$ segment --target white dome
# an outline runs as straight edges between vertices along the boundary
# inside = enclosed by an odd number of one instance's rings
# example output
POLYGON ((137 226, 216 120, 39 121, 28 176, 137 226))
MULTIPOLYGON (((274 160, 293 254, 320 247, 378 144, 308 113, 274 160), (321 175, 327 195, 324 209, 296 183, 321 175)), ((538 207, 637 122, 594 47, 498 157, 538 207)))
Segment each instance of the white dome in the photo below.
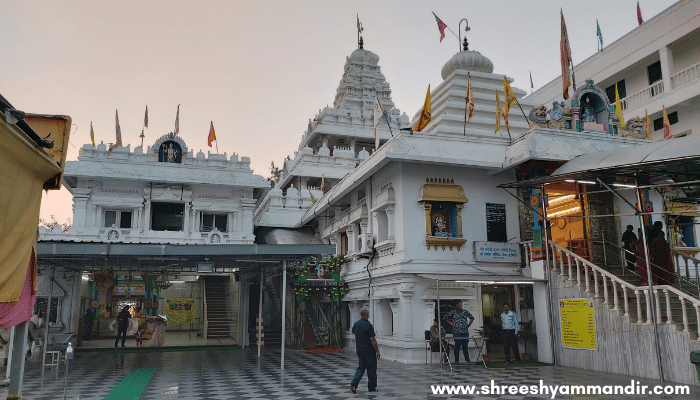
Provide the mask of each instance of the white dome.
POLYGON ((453 56, 443 67, 441 73, 443 80, 447 79, 455 70, 460 69, 479 72, 492 73, 493 71, 493 63, 486 57, 475 51, 461 51, 453 56))

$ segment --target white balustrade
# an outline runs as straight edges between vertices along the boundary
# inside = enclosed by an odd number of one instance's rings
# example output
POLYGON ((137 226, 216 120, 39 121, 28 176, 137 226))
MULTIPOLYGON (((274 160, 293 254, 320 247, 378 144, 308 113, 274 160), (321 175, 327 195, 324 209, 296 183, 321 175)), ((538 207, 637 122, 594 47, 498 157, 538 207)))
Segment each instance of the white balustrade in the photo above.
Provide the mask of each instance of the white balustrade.
POLYGON ((667 320, 666 324, 673 324, 672 313, 670 295, 670 293, 668 289, 664 288, 663 291, 665 296, 666 302, 667 320))
POLYGON ((614 300, 613 298, 614 303, 614 307, 613 310, 619 310, 619 300, 618 295, 617 286, 614 280, 611 277, 611 283, 613 288, 613 292, 614 300))
POLYGON ((679 298, 682 308, 683 323, 684 327, 683 331, 685 332, 689 332, 689 324, 688 320, 687 309, 685 301, 680 295, 679 298))
POLYGON ((700 68, 700 62, 684 70, 672 75, 671 79, 673 90, 681 86, 696 80, 699 78, 700 68))
POLYGON ((661 80, 633 94, 621 99, 621 103, 624 110, 632 110, 638 108, 647 103, 654 97, 664 93, 664 88, 663 81, 661 80))
POLYGON ((641 306, 641 299, 640 295, 639 290, 634 290, 635 295, 636 299, 637 311, 637 323, 641 324, 642 322, 643 324, 643 316, 641 306))
POLYGON ((581 269, 581 264, 579 260, 576 260, 576 270, 577 286, 580 287, 581 287, 581 274, 580 267, 581 269))
POLYGON ((622 285, 624 304, 624 312, 625 310, 624 316, 629 316, 629 300, 627 294, 627 287, 622 285))
POLYGON ((602 281, 604 292, 604 300, 603 304, 609 304, 608 286, 606 280, 607 278, 605 274, 601 274, 602 276, 602 281))

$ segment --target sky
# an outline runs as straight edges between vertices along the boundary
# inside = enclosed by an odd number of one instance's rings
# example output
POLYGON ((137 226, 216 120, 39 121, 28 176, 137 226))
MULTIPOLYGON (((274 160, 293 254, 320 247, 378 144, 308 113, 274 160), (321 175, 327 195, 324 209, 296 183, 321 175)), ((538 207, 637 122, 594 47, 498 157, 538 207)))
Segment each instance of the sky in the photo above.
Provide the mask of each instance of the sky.
MULTIPOLYGON (((598 18, 605 46, 637 27, 636 0, 548 1, 421 1, 417 0, 291 1, 93 1, 47 1, 1 0, 0 5, 0 93, 18 109, 33 113, 69 115, 73 121, 67 160, 77 160, 78 149, 90 141, 90 123, 94 126, 96 143, 115 141, 115 109, 118 113, 124 145, 139 146, 146 105, 149 113, 149 127, 145 131, 145 146, 152 145, 158 137, 174 130, 176 110, 180 104, 180 135, 192 153, 217 150, 206 146, 210 122, 215 126, 219 152, 250 157, 253 172, 268 178, 271 161, 280 166, 287 155, 293 157, 308 123, 325 105, 332 105, 346 58, 357 48, 356 16, 363 24, 364 48, 380 56, 379 64, 391 88, 393 103, 411 118, 423 104, 426 87, 441 84, 440 68, 461 48, 457 38, 449 30, 441 43, 433 11, 456 35, 461 18, 466 18, 471 29, 467 34, 470 47, 493 61, 494 72, 514 78, 513 86, 530 92, 530 72, 536 89, 559 76, 560 8, 565 15, 574 63, 579 63, 597 52, 596 22, 598 18)), ((43 195, 41 217, 63 222, 72 217, 70 193, 63 189, 43 195)), ((645 21, 675 3, 670 0, 639 0, 645 21)))

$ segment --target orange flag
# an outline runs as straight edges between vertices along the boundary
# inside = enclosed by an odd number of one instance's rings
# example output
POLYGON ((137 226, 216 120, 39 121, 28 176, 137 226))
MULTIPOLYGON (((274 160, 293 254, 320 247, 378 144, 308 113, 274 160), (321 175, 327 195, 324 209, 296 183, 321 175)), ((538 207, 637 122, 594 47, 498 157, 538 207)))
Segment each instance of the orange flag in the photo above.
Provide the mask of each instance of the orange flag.
POLYGON ((664 106, 662 111, 663 117, 663 125, 664 139, 671 139, 675 136, 672 135, 670 124, 665 106, 664 106))
POLYGON ((423 130, 428 124, 431 120, 431 102, 430 89, 430 85, 429 85, 426 96, 423 108, 419 119, 414 128, 414 131, 419 132, 423 130))
POLYGON ((569 95, 568 93, 568 89, 571 84, 571 73, 568 65, 572 62, 571 55, 571 51, 565 22, 563 14, 563 10, 561 13, 561 36, 560 45, 561 63, 562 73, 563 95, 563 99, 568 99, 569 95))
POLYGON ((210 130, 208 136, 208 146, 211 147, 212 147, 212 142, 217 140, 215 135, 215 131, 213 125, 213 121, 212 121, 210 126, 210 130))
POLYGON ((474 111, 474 103, 471 85, 471 79, 469 74, 468 76, 468 83, 466 95, 465 99, 466 101, 466 106, 468 109, 468 117, 466 122, 469 122, 473 115, 474 111))

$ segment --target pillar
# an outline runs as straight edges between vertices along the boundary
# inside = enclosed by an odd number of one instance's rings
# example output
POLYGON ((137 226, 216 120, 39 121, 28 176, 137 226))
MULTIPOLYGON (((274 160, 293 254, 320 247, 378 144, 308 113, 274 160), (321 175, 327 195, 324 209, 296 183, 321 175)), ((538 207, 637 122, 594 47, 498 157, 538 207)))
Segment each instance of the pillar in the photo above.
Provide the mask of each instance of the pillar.
MULTIPOLYGON (((415 288, 415 283, 402 283, 399 287, 401 311, 402 318, 399 318, 402 322, 401 330, 403 331, 403 338, 408 339, 413 339, 413 322, 412 305, 411 303, 415 288)), ((429 320, 432 325, 432 316, 429 320)), ((424 326, 430 326, 429 324, 424 326)))
POLYGON ((75 188, 73 191, 73 227, 80 228, 81 230, 86 227, 87 214, 88 210, 87 207, 87 203, 91 189, 87 189, 75 188))
POLYGON ((395 237, 394 230, 395 229, 394 224, 394 207, 395 206, 391 205, 386 208, 385 212, 387 217, 387 239, 392 241, 395 237))
POLYGON ((190 224, 191 222, 189 217, 190 215, 190 211, 191 205, 190 207, 190 202, 186 202, 185 205, 185 210, 183 216, 184 220, 184 224, 183 229, 186 237, 189 236, 189 230, 190 224))
MULTIPOLYGON (((15 326, 13 338, 10 365, 10 379, 8 395, 21 395, 22 391, 23 378, 25 363, 25 356, 27 348, 28 322, 26 321, 15 326)), ((48 325, 48 316, 46 322, 48 325)))
POLYGON ((672 50, 669 46, 665 46, 665 47, 659 50, 659 54, 661 67, 662 71, 662 79, 664 87, 664 92, 668 93, 673 90, 671 78, 675 72, 672 50))
MULTIPOLYGON (((553 332, 552 319, 550 303, 554 299, 550 299, 547 284, 546 282, 535 282, 533 285, 533 295, 535 314, 535 321, 537 332, 537 337, 538 361, 545 363, 554 363, 554 344, 551 332, 553 332)), ((544 260, 536 260, 531 262, 532 277, 536 279, 547 279, 546 274, 546 269, 544 260)))

